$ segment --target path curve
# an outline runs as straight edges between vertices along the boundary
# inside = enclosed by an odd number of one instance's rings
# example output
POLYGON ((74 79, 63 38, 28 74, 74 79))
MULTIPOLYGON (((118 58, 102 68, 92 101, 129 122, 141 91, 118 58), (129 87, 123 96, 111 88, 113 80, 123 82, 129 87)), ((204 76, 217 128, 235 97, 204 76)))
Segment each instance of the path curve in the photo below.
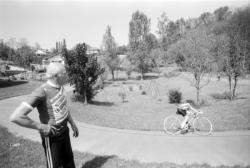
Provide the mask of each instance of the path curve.
MULTIPOLYGON (((209 136, 183 135, 175 136, 167 135, 162 132, 146 131, 124 130, 90 125, 85 123, 77 122, 79 129, 81 135, 77 138, 71 138, 73 149, 83 152, 87 152, 99 155, 116 155, 121 158, 131 160, 138 160, 142 162, 155 162, 159 163, 164 162, 170 162, 178 164, 190 164, 197 163, 201 164, 206 163, 213 166, 222 165, 250 165, 250 131, 238 131, 216 132, 209 136)), ((40 137, 37 131, 21 127, 9 122, 8 119, 10 115, 20 102, 26 98, 26 96, 20 96, 11 98, 0 101, 0 123, 14 133, 35 141, 40 141, 40 137)), ((35 120, 38 120, 38 113, 34 111, 29 116, 35 120)))

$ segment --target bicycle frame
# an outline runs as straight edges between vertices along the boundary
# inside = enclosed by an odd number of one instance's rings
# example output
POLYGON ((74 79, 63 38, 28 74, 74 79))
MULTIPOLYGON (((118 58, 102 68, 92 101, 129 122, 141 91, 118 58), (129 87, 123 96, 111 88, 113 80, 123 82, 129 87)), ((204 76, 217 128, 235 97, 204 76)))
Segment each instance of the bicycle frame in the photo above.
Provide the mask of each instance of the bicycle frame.
MULTIPOLYGON (((190 115, 190 117, 185 125, 185 126, 190 125, 193 127, 193 121, 197 118, 202 114, 204 113, 200 111, 198 112, 197 112, 193 114, 190 115)), ((187 129, 188 130, 190 130, 189 126, 187 129)))

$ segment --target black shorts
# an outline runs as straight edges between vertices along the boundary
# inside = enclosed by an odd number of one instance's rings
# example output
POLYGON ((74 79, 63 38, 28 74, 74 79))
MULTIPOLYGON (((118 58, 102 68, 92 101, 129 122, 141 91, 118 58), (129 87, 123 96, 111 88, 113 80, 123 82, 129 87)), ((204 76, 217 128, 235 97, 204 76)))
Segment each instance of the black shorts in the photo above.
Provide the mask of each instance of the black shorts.
POLYGON ((186 110, 181 109, 177 108, 177 110, 176 114, 182 115, 183 117, 186 116, 187 113, 186 110))
POLYGON ((75 168, 75 166, 73 154, 72 150, 71 145, 69 134, 69 129, 67 128, 61 135, 54 137, 42 137, 42 144, 44 148, 47 162, 47 167, 50 168, 62 168, 60 167, 67 168, 75 168))

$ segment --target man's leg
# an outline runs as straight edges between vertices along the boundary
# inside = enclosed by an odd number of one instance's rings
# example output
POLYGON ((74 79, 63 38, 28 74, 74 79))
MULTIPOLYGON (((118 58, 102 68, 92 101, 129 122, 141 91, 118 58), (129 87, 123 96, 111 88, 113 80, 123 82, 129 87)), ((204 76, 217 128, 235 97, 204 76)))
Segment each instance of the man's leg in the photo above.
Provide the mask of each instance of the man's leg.
POLYGON ((189 118, 189 116, 187 114, 184 118, 184 119, 181 125, 181 129, 185 129, 184 128, 189 118))
POLYGON ((48 168, 60 168, 60 167, 62 164, 61 157, 62 159, 61 148, 61 144, 60 146, 61 141, 60 140, 58 141, 54 138, 44 137, 43 139, 42 137, 42 142, 45 152, 46 157, 47 165, 48 168))
POLYGON ((72 149, 69 135, 69 131, 67 129, 67 132, 66 130, 64 134, 63 132, 63 137, 64 135, 63 140, 64 138, 63 143, 63 147, 62 156, 63 154, 62 158, 63 166, 65 168, 75 168, 74 157, 73 158, 73 153, 72 149))

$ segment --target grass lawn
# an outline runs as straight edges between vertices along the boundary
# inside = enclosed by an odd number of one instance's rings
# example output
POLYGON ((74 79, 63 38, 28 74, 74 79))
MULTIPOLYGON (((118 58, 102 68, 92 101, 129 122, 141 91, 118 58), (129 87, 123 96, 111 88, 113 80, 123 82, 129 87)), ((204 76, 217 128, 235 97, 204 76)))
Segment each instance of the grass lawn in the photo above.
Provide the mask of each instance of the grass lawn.
MULTIPOLYGON (((3 168, 46 168, 46 164, 44 152, 41 144, 37 142, 32 141, 18 137, 8 132, 6 128, 0 126, 0 167, 3 168)), ((141 163, 137 161, 126 160, 118 158, 117 156, 99 156, 86 153, 82 153, 74 151, 75 162, 77 168, 169 168, 192 168, 190 167, 199 168, 210 168, 211 166, 204 164, 178 165, 171 163, 141 163)), ((222 168, 226 168, 226 166, 218 166, 222 168)), ((243 166, 233 166, 239 168, 243 166)))
MULTIPOLYGON (((182 73, 172 77, 162 77, 155 79, 154 85, 158 87, 161 101, 155 98, 155 93, 151 91, 151 96, 141 94, 142 91, 137 88, 142 84, 143 90, 148 90, 151 80, 143 80, 145 81, 134 80, 126 81, 126 84, 120 85, 118 84, 122 82, 114 82, 106 87, 94 98, 95 103, 86 106, 78 102, 70 102, 69 105, 74 117, 78 120, 88 123, 102 126, 119 128, 124 129, 149 130, 163 131, 163 121, 166 116, 173 115, 175 114, 177 105, 168 103, 168 89, 179 89, 182 93, 184 100, 189 99, 196 100, 196 92, 195 88, 191 86, 190 80, 192 80, 192 75, 187 73, 182 73), (118 94, 121 90, 125 90, 126 94, 126 101, 124 104, 118 94), (129 91, 129 87, 133 87, 133 91, 129 91)), ((201 89, 201 98, 205 103, 201 108, 205 116, 209 117, 213 124, 215 131, 234 130, 243 130, 250 129, 250 80, 243 79, 239 81, 237 89, 237 99, 233 101, 225 100, 218 100, 213 98, 210 94, 221 94, 228 91, 228 82, 226 78, 222 78, 218 82, 215 76, 206 87, 201 89)), ((69 101, 72 101, 70 99, 71 93, 69 95, 69 101)))
POLYGON ((37 81, 13 81, 1 80, 0 78, 0 100, 4 99, 21 95, 29 94, 30 93, 36 88, 41 85, 41 82, 37 81))

